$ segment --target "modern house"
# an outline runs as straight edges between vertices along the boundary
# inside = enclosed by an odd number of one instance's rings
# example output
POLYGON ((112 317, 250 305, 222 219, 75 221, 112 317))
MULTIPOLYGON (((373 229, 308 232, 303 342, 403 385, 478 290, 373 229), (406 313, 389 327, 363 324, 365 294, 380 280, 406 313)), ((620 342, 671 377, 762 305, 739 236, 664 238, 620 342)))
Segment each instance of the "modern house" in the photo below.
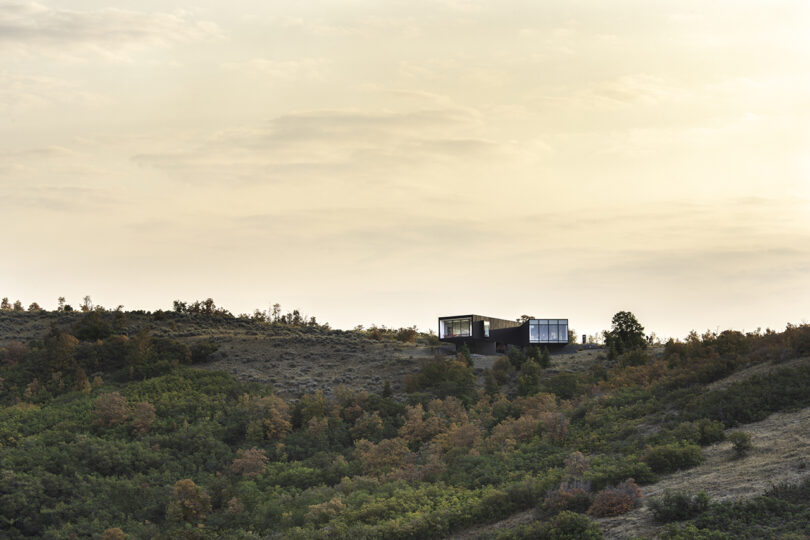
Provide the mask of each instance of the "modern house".
POLYGON ((454 344, 458 350, 465 343, 471 352, 479 354, 493 354, 506 351, 509 346, 523 348, 531 345, 544 346, 550 350, 562 348, 568 343, 568 319, 532 319, 522 322, 470 314, 466 315, 439 317, 439 340, 454 344))

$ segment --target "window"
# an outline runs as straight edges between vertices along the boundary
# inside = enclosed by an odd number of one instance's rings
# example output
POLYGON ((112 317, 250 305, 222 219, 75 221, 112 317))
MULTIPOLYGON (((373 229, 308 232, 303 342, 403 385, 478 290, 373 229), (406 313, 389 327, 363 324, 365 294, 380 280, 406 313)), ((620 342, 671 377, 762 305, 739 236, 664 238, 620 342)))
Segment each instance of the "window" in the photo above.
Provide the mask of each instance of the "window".
POLYGON ((529 343, 567 343, 568 319, 537 319, 529 321, 529 343))
POLYGON ((485 338, 489 338, 490 336, 490 321, 483 321, 483 334, 485 338))
POLYGON ((471 318, 462 318, 460 319, 445 319, 440 321, 440 338, 467 337, 471 336, 471 318))

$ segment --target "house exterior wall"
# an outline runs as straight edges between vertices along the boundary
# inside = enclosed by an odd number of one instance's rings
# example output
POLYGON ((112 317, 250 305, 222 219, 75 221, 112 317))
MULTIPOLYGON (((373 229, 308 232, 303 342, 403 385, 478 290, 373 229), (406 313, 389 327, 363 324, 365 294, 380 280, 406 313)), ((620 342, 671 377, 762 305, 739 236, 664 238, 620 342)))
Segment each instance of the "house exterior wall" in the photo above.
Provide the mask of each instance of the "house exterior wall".
MULTIPOLYGON (((523 348, 532 345, 546 347, 550 350, 560 349, 567 344, 567 337, 568 319, 534 319, 522 323, 512 320, 502 319, 472 314, 464 315, 442 317, 438 318, 439 328, 439 337, 441 341, 455 344, 457 350, 465 344, 471 352, 478 354, 493 354, 504 351, 509 346, 517 346, 523 348), (530 338, 530 325, 537 325, 543 321, 554 321, 557 329, 561 328, 561 322, 565 320, 565 339, 554 342, 547 341, 539 342, 530 338), (470 331, 464 331, 460 333, 448 332, 447 328, 451 327, 455 329, 459 328, 458 321, 468 321, 470 331), (485 326, 487 322, 489 327, 489 337, 485 333, 485 326)), ((465 328, 462 323, 461 328, 465 328)))

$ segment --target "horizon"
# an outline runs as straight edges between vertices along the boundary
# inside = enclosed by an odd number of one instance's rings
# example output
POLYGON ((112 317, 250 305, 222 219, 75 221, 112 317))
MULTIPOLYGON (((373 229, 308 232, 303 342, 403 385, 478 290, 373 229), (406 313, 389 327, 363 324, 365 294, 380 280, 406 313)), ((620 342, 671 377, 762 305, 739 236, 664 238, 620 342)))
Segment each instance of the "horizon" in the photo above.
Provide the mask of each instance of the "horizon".
MULTIPOLYGON (((361 327, 366 330, 374 326, 393 329, 416 326, 418 331, 426 334, 432 332, 438 335, 438 318, 443 317, 459 316, 470 314, 465 312, 437 314, 435 318, 435 325, 424 328, 418 325, 395 325, 379 324, 373 321, 368 324, 338 326, 297 306, 289 306, 280 305, 280 314, 286 314, 297 310, 305 321, 315 316, 318 325, 326 325, 335 330, 351 331, 361 327)), ((808 324, 806 320, 797 322, 789 321, 783 326, 758 326, 752 329, 740 328, 724 328, 718 325, 714 328, 699 329, 694 328, 682 336, 664 335, 640 321, 647 337, 654 337, 663 344, 670 339, 683 342, 693 330, 700 336, 708 332, 738 331, 744 333, 758 333, 771 330, 778 332, 784 331, 789 325, 800 326, 808 324)), ((129 307, 122 304, 106 305, 96 302, 90 297, 92 307, 90 311, 102 309, 106 312, 114 312, 120 307, 124 313, 140 311, 154 313, 159 311, 174 312, 173 305, 175 300, 190 304, 196 301, 202 302, 208 298, 190 299, 174 299, 168 307, 129 307)), ((255 311, 259 310, 268 318, 267 323, 271 323, 270 319, 273 307, 272 303, 268 308, 262 309, 258 307, 250 310, 232 310, 228 306, 216 303, 216 299, 208 297, 214 302, 217 309, 223 309, 236 319, 242 316, 252 317, 255 311)), ((603 337, 603 332, 610 330, 611 325, 609 320, 603 328, 586 332, 585 335, 595 336, 600 344, 603 337)), ((65 296, 65 305, 70 307, 70 313, 83 314, 82 302, 72 302, 65 296)), ((47 303, 41 303, 34 300, 42 311, 58 313, 58 301, 51 309, 47 303)), ((28 307, 31 303, 22 302, 22 300, 4 297, 11 304, 18 300, 21 302, 24 312, 29 312, 28 307)), ((581 343, 583 333, 573 326, 568 329, 575 331, 577 339, 576 343, 581 343)), ((519 322, 520 317, 509 318, 495 317, 519 322)), ((478 313, 478 315, 491 316, 490 314, 478 313)), ((546 317, 534 316, 531 318, 550 318, 546 317)))
POLYGON ((356 1, 240 4, 87 0, 0 1, 0 191, 4 203, 5 234, 0 235, 0 297, 52 307, 60 295, 75 307, 86 294, 102 306, 149 310, 170 309, 172 300, 213 299, 237 315, 279 303, 344 329, 373 324, 435 330, 438 316, 476 312, 503 319, 567 317, 578 335, 602 332, 617 311, 632 311, 648 333, 682 339, 691 331, 778 329, 807 322, 810 299, 810 180, 810 4, 800 1, 692 2, 550 2, 450 0, 410 3, 356 1))

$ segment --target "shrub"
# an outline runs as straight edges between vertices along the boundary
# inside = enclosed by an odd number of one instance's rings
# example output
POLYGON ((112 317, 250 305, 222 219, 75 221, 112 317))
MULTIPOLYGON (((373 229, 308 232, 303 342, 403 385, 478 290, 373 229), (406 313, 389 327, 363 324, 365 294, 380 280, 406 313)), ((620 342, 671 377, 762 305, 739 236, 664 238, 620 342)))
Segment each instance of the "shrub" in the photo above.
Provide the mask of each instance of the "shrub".
POLYGON ((492 368, 492 372, 498 384, 502 384, 507 383, 509 371, 513 368, 508 358, 502 356, 497 359, 494 363, 492 368))
POLYGON ((93 417, 94 424, 104 427, 111 427, 117 424, 123 423, 127 420, 129 416, 127 400, 117 392, 103 394, 97 397, 94 402, 93 417))
POLYGON ((520 348, 516 347, 511 347, 507 353, 507 357, 512 366, 517 370, 521 369, 522 366, 526 359, 526 355, 520 348))
POLYGON ((598 493, 595 497, 593 503, 588 510, 588 514, 597 517, 607 517, 621 515, 631 510, 639 505, 641 497, 641 492, 639 488, 631 478, 614 487, 608 487, 598 493))
POLYGON ((550 378, 545 385, 548 391, 554 394, 561 399, 571 399, 576 395, 578 388, 578 376, 572 373, 560 373, 550 378))
POLYGON ((724 440, 725 439, 724 426, 722 422, 704 418, 695 422, 700 432, 698 443, 703 446, 724 440))
POLYGON ((751 438, 750 434, 743 432, 734 432, 728 436, 728 440, 732 443, 734 452, 736 458, 741 458, 745 456, 752 447, 751 438))
POLYGON ((500 532, 494 538, 499 540, 601 540, 603 536, 597 524, 593 522, 584 515, 573 512, 565 511, 554 517, 548 522, 536 522, 500 532))
POLYGON ((102 340, 108 337, 112 334, 112 327, 103 317, 98 311, 90 311, 79 320, 74 326, 74 335, 79 339, 83 341, 89 341, 102 340))
POLYGON ((636 349, 621 355, 618 359, 618 365, 621 367, 646 365, 649 361, 649 357, 644 350, 636 349))
POLYGON ((195 484, 192 479, 186 479, 178 481, 174 484, 167 508, 167 520, 174 523, 196 523, 202 521, 211 510, 211 505, 210 498, 206 492, 195 484))
POLYGON ((411 327, 407 327, 401 328, 396 331, 395 338, 399 341, 407 343, 410 343, 414 342, 418 333, 416 326, 411 327))
POLYGON ((556 515, 563 511, 572 511, 580 513, 585 513, 592 504, 592 497, 588 490, 588 484, 581 482, 565 482, 556 489, 549 491, 541 504, 537 509, 537 513, 538 517, 546 517, 556 515))
POLYGON ((734 537, 726 533, 717 531, 713 531, 705 529, 700 529, 692 524, 679 528, 674 525, 670 525, 664 528, 657 536, 662 540, 732 540, 734 537))
POLYGON ((190 347, 191 359, 191 363, 199 363, 207 361, 213 353, 217 351, 218 347, 214 342, 205 340, 207 341, 201 341, 196 343, 190 347))
POLYGON ((697 496, 691 496, 683 492, 675 492, 665 491, 661 497, 650 500, 648 505, 652 512, 655 520, 660 523, 666 523, 690 519, 702 513, 708 508, 709 502, 709 497, 703 490, 697 496))
POLYGON ((598 526, 592 522, 585 516, 571 512, 562 512, 548 523, 548 531, 545 537, 551 540, 592 540, 601 539, 603 536, 598 526))
POLYGON ((231 465, 231 471, 235 474, 240 474, 245 477, 254 478, 264 471, 265 466, 268 461, 265 450, 255 447, 245 450, 241 449, 237 451, 237 455, 234 459, 231 465))
POLYGON ((147 400, 136 404, 132 413, 132 428, 134 434, 145 434, 150 428, 155 419, 155 408, 147 400))
POLYGON ((518 378, 518 393, 522 396, 534 395, 540 391, 540 367, 534 360, 528 360, 523 363, 520 376, 518 378))
POLYGON ((642 459, 655 473, 669 473, 699 465, 703 461, 703 457, 700 447, 694 444, 674 444, 663 445, 650 448, 646 451, 642 459))

